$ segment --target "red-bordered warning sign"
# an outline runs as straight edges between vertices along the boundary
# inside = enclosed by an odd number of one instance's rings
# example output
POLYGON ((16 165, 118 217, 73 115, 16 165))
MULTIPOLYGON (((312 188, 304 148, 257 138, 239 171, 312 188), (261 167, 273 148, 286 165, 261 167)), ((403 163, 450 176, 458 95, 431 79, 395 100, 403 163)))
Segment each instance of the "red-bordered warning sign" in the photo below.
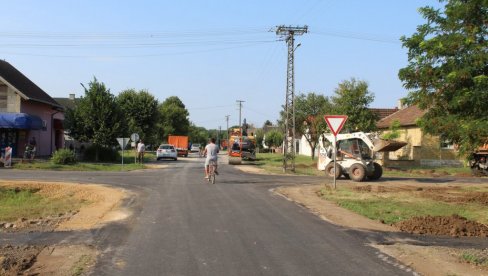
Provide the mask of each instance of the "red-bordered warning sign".
POLYGON ((339 133, 347 120, 348 116, 346 115, 325 115, 324 118, 328 125, 330 129, 334 135, 335 137, 339 133))

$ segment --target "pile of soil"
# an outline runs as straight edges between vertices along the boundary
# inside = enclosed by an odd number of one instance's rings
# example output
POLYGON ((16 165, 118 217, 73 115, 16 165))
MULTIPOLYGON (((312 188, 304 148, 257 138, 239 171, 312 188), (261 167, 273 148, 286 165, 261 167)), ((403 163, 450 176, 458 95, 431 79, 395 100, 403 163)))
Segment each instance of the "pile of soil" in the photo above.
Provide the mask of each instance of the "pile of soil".
POLYGON ((488 237, 488 226, 474 221, 470 221, 458 215, 453 215, 449 217, 438 216, 414 217, 408 220, 402 221, 393 225, 399 229, 399 230, 415 234, 438 235, 446 235, 456 237, 464 236, 471 237, 488 237))
POLYGON ((0 275, 22 275, 22 272, 30 268, 34 264, 39 253, 42 251, 43 247, 31 246, 12 246, 8 245, 0 248, 0 275))

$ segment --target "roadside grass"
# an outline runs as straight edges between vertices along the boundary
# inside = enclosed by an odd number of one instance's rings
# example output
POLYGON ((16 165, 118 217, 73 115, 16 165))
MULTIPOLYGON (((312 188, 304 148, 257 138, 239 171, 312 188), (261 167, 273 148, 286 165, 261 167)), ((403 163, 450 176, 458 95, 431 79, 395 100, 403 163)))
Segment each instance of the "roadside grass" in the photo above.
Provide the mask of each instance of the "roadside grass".
MULTIPOLYGON (((383 176, 388 177, 422 177, 445 176, 470 176, 471 174, 470 168, 466 167, 410 167, 408 168, 384 168, 383 172, 383 176)), ((268 172, 273 173, 283 174, 282 166, 283 164, 283 156, 278 153, 258 153, 256 162, 254 164, 268 172)), ((304 175, 325 176, 325 172, 317 169, 318 158, 316 156, 313 161, 310 156, 297 155, 295 161, 295 174, 300 175, 304 175)))
POLYGON ((78 209, 82 205, 87 203, 70 197, 62 198, 52 198, 44 197, 38 194, 38 190, 32 189, 4 188, 0 187, 0 221, 10 222, 22 218, 32 219, 51 215, 55 215, 69 211, 78 209))
POLYGON ((462 252, 460 257, 463 261, 476 265, 488 268, 488 249, 481 250, 477 249, 470 249, 462 252))
POLYGON ((413 192, 391 192, 373 193, 357 191, 349 187, 342 186, 334 190, 326 187, 320 190, 319 195, 325 199, 332 201, 342 207, 369 218, 373 220, 381 221, 387 224, 391 224, 414 217, 423 216, 449 216, 456 214, 471 220, 479 222, 484 224, 488 224, 488 215, 486 211, 486 206, 475 202, 466 202, 462 204, 456 203, 448 203, 432 199, 413 192))
MULTIPOLYGON (((124 151, 124 164, 122 168, 122 160, 116 163, 106 163, 84 162, 79 162, 75 164, 71 165, 61 165, 52 163, 50 160, 34 160, 29 162, 23 163, 15 163, 13 167, 16 169, 27 170, 48 170, 71 171, 129 171, 143 169, 147 167, 143 164, 135 164, 135 155, 133 151, 124 151)), ((146 152, 144 159, 144 164, 155 160, 157 155, 153 152, 146 152)))

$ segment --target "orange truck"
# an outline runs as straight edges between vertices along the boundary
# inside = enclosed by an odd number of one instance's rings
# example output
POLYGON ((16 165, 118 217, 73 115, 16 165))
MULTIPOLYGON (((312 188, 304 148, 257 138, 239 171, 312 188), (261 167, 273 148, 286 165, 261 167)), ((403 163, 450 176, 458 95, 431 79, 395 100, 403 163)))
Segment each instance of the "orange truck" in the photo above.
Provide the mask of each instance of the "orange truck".
POLYGON ((169 136, 168 137, 168 144, 170 144, 172 145, 176 148, 178 156, 182 156, 187 157, 188 155, 188 144, 189 146, 188 140, 188 136, 179 136, 171 135, 169 136))

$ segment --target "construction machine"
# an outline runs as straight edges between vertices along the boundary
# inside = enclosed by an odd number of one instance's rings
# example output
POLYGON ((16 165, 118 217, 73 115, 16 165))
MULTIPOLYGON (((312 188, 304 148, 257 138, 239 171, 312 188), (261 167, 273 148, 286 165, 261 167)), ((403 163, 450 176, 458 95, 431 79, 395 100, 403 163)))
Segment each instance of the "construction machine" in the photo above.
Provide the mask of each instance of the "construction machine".
POLYGON ((322 136, 326 139, 319 143, 319 152, 318 169, 326 172, 327 176, 334 177, 334 171, 336 179, 342 175, 355 181, 360 182, 367 179, 372 180, 377 180, 382 176, 383 170, 381 165, 375 161, 375 153, 382 152, 396 151, 408 143, 398 141, 378 139, 371 134, 367 134, 363 132, 356 132, 348 134, 338 134, 336 140, 336 147, 333 146, 334 140, 334 136, 331 134, 322 136), (334 170, 333 154, 336 154, 336 165, 334 170))
POLYGON ((234 165, 241 164, 243 159, 248 160, 256 160, 256 142, 255 138, 252 134, 250 135, 243 135, 241 128, 234 128, 230 133, 228 141, 228 146, 229 164, 234 165))
POLYGON ((483 146, 479 147, 477 151, 472 154, 470 159, 469 162, 472 172, 473 175, 478 176, 488 176, 488 143, 485 143, 483 146))

